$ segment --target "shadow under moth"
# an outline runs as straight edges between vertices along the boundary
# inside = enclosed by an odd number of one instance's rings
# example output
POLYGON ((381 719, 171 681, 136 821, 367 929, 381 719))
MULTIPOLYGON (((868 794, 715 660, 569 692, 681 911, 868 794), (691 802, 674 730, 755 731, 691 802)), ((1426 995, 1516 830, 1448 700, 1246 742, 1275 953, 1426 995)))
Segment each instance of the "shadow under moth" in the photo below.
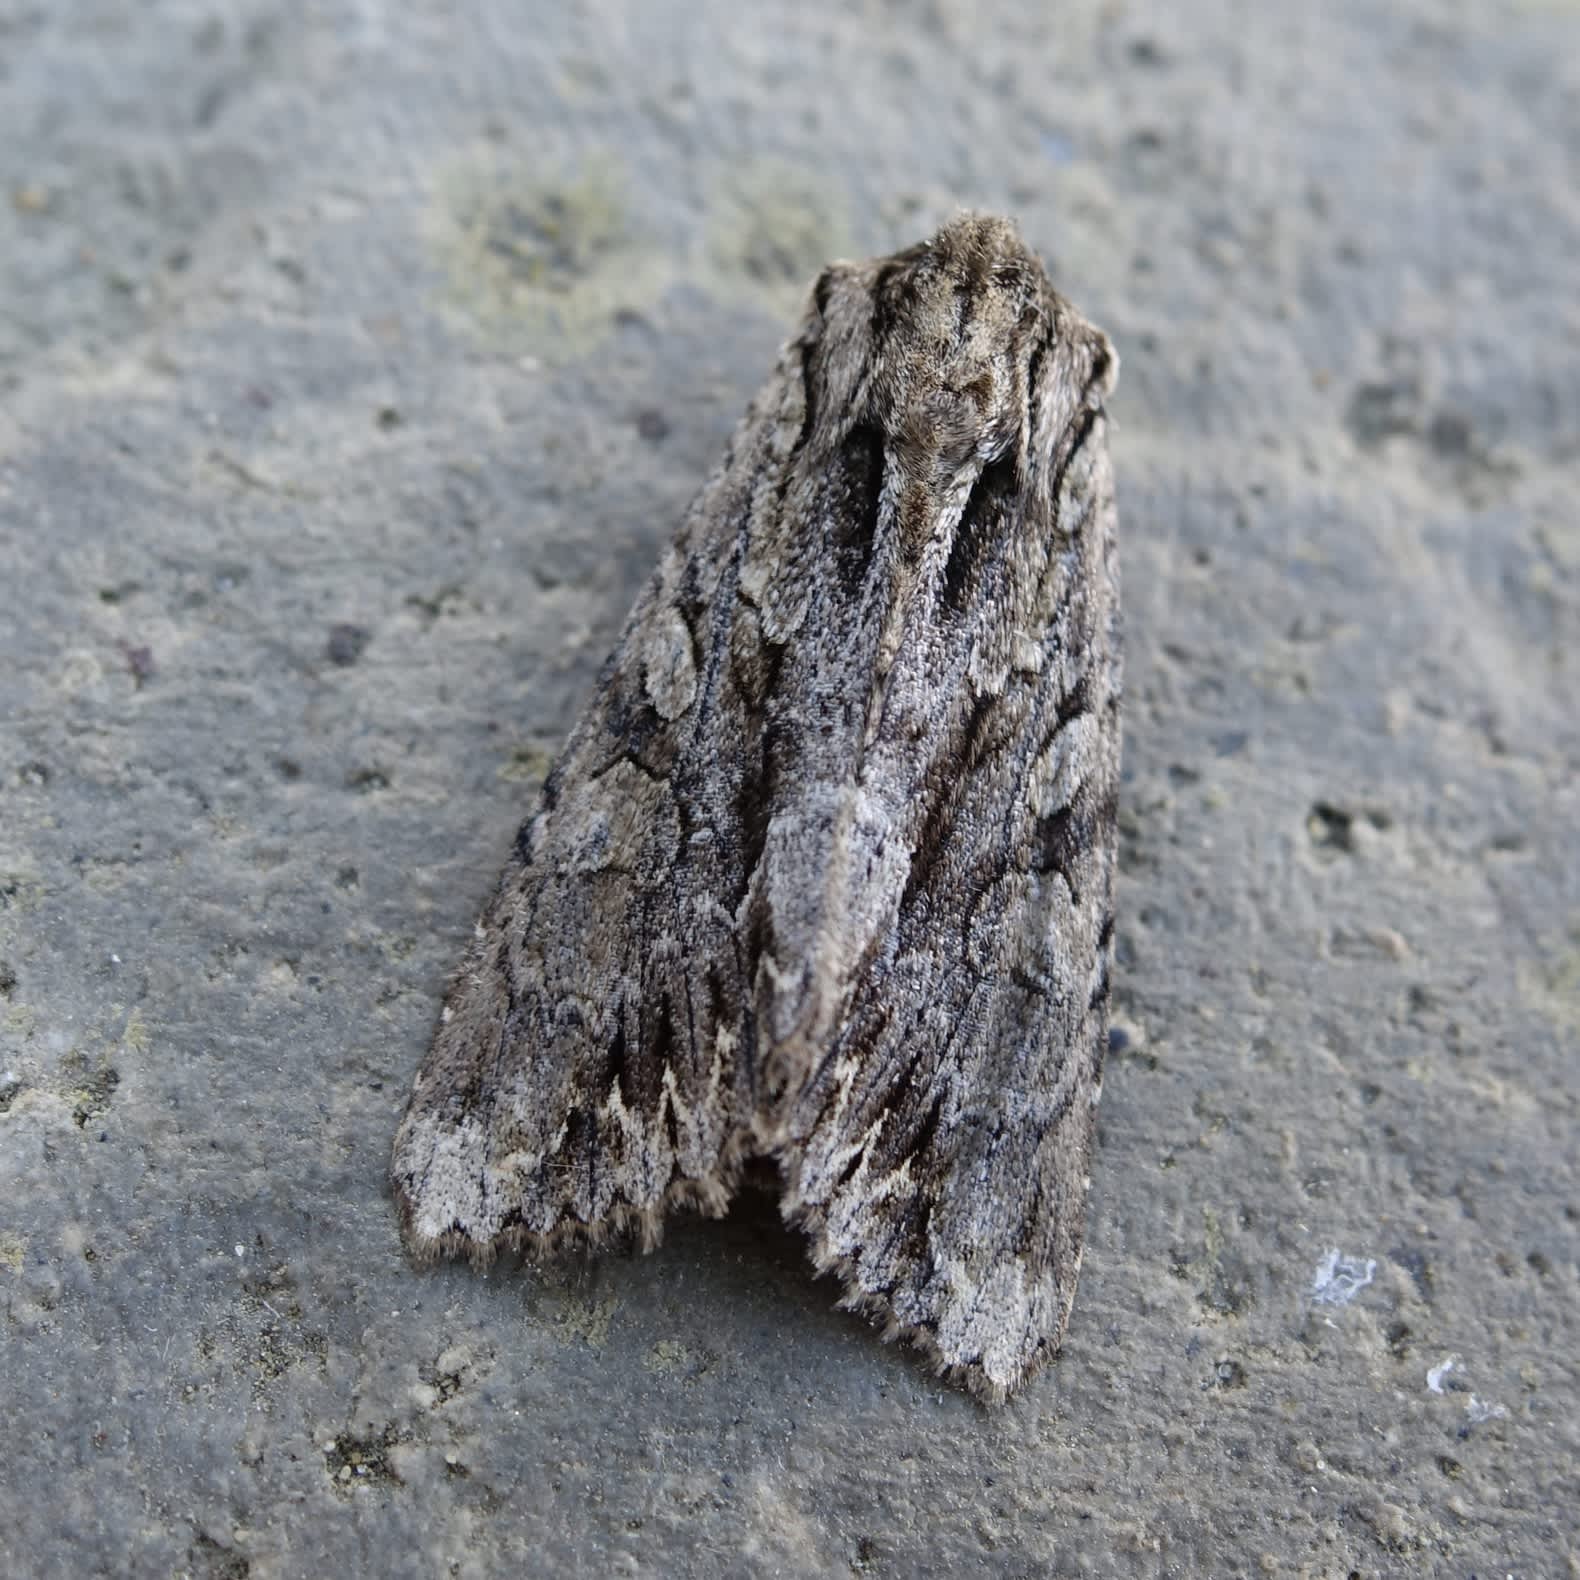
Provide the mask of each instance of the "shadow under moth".
POLYGON ((543 1252, 623 1234, 651 1247, 672 1207, 723 1215, 748 1163, 771 1166, 785 1218, 806 1232, 813 1264, 843 1281, 844 1299, 984 1398, 999 1401, 1058 1349, 1075 1291, 1108 1013, 1120 736, 1120 638, 1114 504, 1103 404, 1117 369, 1110 343, 1051 288, 1041 266, 1005 221, 967 214, 899 255, 824 270, 790 342, 641 595, 475 929, 394 1144, 393 1187, 413 1254, 543 1252))

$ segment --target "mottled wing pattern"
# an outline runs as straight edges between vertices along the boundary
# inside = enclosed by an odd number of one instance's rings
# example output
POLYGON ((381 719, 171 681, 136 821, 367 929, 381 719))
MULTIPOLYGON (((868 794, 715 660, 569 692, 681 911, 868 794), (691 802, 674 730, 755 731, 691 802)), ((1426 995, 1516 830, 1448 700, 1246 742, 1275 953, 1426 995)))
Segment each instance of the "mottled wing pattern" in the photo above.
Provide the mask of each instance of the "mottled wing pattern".
POLYGON ((1040 266, 1004 222, 967 215, 907 253, 824 271, 800 329, 641 598, 479 924, 396 1139, 393 1177, 408 1242, 419 1255, 548 1247, 628 1229, 650 1244, 671 1205, 721 1212, 749 1155, 778 1163, 786 1215, 807 1228, 817 1264, 840 1272, 849 1304, 877 1315, 986 1397, 1001 1397, 1058 1345, 1073 1294, 1106 1017, 1119 739, 1119 640, 1113 504, 1101 408, 1115 371, 1109 344, 1050 289, 1040 266))
MULTIPOLYGON (((951 531, 947 505, 938 512, 948 553, 910 600, 906 620, 928 640, 907 641, 886 689, 891 698, 922 690, 951 701, 903 768, 893 750, 871 749, 857 767, 858 785, 889 785, 890 800, 908 809, 893 835, 905 867, 899 904, 864 960, 842 1021, 789 1103, 775 1139, 785 1178, 785 1212, 810 1230, 816 1262, 844 1278, 847 1304, 873 1314, 987 1397, 1002 1397, 1058 1348, 1080 1264, 1088 1165, 1106 1039, 1120 739, 1118 590, 1113 497, 1101 405, 1115 366, 1106 341, 1049 292, 1041 332, 1017 353, 1027 359, 1033 418, 1023 439, 968 463, 969 493, 951 531)), ((882 728, 878 742, 903 741, 907 731, 882 728)))
POLYGON ((504 1246, 540 1249, 628 1230, 652 1244, 665 1211, 679 1202, 722 1213, 741 1160, 750 1114, 750 969, 742 954, 735 914, 759 840, 765 675, 760 624, 749 590, 751 543, 778 536, 786 470, 805 437, 802 339, 793 341, 634 608, 587 711, 549 777, 537 813, 527 822, 453 983, 394 1145, 392 1179, 408 1243, 419 1256, 462 1252, 484 1261, 504 1246))

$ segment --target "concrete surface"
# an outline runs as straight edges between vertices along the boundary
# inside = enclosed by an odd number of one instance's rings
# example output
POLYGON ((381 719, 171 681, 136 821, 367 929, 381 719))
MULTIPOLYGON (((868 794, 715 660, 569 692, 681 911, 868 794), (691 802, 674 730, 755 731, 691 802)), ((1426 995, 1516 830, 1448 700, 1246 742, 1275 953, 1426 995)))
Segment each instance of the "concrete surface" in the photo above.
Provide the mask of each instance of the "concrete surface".
POLYGON ((1230 4, 512 4, 505 0, 3 0, 0 23, 0 1567, 7 1576, 975 1575, 1572 1576, 1580 1566, 1580 1191, 1575 1148, 1580 1019, 1580 13, 1573 4, 1230 4), (989 1414, 840 1313, 765 1205, 678 1228, 658 1255, 528 1271, 411 1270, 383 1186, 389 1140, 461 939, 636 589, 788 328, 801 284, 826 257, 906 244, 961 203, 1016 213, 1064 290, 1113 334, 1125 361, 1115 413, 1130 651, 1118 1016, 1083 1283, 1062 1361, 1005 1411, 989 1414))

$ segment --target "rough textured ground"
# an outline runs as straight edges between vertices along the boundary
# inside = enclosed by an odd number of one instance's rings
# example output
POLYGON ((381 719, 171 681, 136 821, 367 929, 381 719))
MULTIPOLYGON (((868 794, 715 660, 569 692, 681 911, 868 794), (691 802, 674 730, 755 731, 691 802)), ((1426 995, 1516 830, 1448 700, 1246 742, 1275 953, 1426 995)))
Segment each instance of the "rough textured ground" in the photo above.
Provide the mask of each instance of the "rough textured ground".
POLYGON ((588 1575, 1573 1575, 1580 1566, 1580 1190, 1575 1153, 1580 1037, 1580 13, 1572 4, 1080 5, 608 3, 3 0, 0 13, 0 1063, 0 1570, 18 1576, 588 1575), (764 1205, 677 1229, 659 1254, 531 1271, 411 1270, 383 1187, 388 1145, 447 970, 623 613, 826 257, 909 243, 961 203, 1016 213, 1062 289, 1113 334, 1125 363, 1115 410, 1130 648, 1119 997, 1083 1286, 1061 1363, 1008 1408, 989 1414, 842 1314, 764 1205))

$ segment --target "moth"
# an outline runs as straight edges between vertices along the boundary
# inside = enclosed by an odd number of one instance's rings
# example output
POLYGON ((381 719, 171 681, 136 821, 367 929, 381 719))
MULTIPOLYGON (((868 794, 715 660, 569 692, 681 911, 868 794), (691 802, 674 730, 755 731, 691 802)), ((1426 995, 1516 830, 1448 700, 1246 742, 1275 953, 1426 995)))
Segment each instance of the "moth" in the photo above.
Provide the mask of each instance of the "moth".
POLYGON ((672 1208, 723 1215, 749 1163, 775 1177, 784 1218, 805 1231, 814 1267, 838 1275, 845 1305, 920 1347, 939 1372, 996 1402, 1050 1358, 1063 1338, 1076 1285, 1107 1021, 1113 938, 1121 673, 1115 506, 1103 408, 1118 366, 1108 339, 1065 302, 1007 221, 967 214, 898 255, 824 270, 796 331, 641 595, 475 929, 395 1140, 392 1178, 406 1242, 414 1255, 540 1253, 625 1235, 650 1248, 672 1208))

